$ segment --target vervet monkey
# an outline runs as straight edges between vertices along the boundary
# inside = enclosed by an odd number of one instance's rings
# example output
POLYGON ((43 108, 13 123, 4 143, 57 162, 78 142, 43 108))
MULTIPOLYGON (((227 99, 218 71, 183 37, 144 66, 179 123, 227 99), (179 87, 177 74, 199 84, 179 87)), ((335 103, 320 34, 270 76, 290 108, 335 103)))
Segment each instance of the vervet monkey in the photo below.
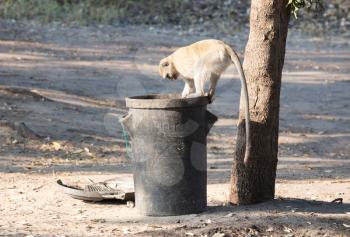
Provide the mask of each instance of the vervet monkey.
POLYGON ((236 52, 228 45, 221 41, 212 39, 199 41, 188 46, 182 47, 178 49, 170 55, 160 61, 159 68, 160 75, 165 79, 176 80, 181 76, 185 82, 185 86, 182 92, 182 98, 191 98, 205 95, 204 88, 206 81, 210 80, 210 85, 208 93, 210 104, 214 97, 217 83, 222 73, 233 63, 236 67, 240 76, 243 94, 244 98, 245 112, 246 140, 246 145, 244 161, 245 165, 247 163, 250 149, 250 126, 249 103, 246 81, 240 60, 236 52))

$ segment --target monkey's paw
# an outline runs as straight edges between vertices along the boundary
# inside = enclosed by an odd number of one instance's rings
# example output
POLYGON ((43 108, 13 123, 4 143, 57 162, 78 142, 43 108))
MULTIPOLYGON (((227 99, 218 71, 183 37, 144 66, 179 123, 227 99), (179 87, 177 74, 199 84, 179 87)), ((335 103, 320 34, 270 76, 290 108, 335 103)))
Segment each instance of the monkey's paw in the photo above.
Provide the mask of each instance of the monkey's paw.
POLYGON ((205 96, 200 94, 194 93, 190 93, 192 94, 189 94, 185 97, 188 98, 194 98, 203 96, 205 96))

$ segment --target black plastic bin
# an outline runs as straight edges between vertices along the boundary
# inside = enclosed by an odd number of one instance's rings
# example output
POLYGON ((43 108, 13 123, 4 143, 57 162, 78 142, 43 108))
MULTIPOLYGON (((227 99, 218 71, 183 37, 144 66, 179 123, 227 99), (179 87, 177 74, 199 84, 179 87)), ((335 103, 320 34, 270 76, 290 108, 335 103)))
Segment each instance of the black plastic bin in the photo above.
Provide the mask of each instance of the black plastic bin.
POLYGON ((136 207, 141 214, 152 216, 178 215, 203 212, 207 206, 207 163, 206 138, 210 129, 218 118, 206 110, 208 102, 208 97, 201 97, 185 99, 180 98, 176 95, 147 95, 126 98, 126 105, 129 109, 129 113, 120 120, 127 130, 131 138, 132 154, 134 169, 135 201, 136 207))

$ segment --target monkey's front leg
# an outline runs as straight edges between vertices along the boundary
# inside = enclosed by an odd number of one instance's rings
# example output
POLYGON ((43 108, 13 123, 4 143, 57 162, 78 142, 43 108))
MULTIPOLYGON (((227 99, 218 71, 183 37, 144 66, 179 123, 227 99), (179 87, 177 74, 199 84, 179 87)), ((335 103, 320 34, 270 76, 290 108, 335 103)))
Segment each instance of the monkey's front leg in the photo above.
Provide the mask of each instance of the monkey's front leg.
POLYGON ((187 95, 186 97, 189 98, 193 98, 197 97, 204 96, 204 78, 198 77, 200 76, 195 76, 194 81, 195 92, 187 95))
POLYGON ((185 83, 185 86, 182 93, 182 98, 186 98, 187 96, 195 91, 194 84, 193 80, 189 79, 184 79, 185 83))
POLYGON ((193 93, 187 96, 187 98, 191 98, 203 96, 205 95, 204 90, 205 81, 210 78, 211 73, 207 71, 205 67, 201 64, 198 65, 201 65, 197 67, 195 71, 196 71, 194 77, 195 93, 193 93))

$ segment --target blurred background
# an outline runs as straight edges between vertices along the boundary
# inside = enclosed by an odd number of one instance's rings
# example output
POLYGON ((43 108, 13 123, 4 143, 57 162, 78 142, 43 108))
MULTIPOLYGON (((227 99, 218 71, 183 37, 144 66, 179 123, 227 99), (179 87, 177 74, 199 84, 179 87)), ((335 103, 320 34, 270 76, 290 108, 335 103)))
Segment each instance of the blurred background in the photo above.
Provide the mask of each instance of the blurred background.
MULTIPOLYGON (((190 1, 188 0, 165 0, 161 1, 155 0, 2 0, 0 3, 0 17, 4 19, 24 20, 37 20, 44 23, 51 22, 60 22, 74 24, 141 24, 164 25, 178 25, 179 27, 200 29, 215 28, 219 32, 228 33, 233 30, 239 30, 248 27, 250 1, 238 0, 221 0, 217 1, 205 0, 190 1)), ((332 32, 336 33, 349 34, 350 24, 350 1, 346 0, 325 0, 319 4, 315 4, 300 11, 298 19, 292 19, 291 24, 293 27, 310 33, 315 33, 319 34, 332 32)))

